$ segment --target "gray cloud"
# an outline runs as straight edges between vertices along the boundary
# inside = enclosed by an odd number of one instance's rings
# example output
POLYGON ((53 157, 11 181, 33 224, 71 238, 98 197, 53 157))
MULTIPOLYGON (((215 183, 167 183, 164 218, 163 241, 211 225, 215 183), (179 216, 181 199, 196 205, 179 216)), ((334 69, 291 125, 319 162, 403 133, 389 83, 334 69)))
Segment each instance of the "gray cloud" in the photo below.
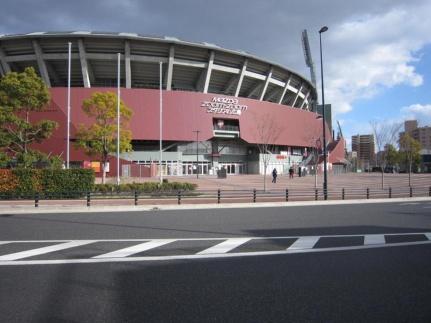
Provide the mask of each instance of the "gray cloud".
MULTIPOLYGON (((397 6, 404 6, 405 0, 368 0, 357 2, 340 0, 280 1, 225 0, 215 1, 187 0, 175 1, 149 1, 121 0, 88 1, 19 0, 11 1, 7 0, 2 2, 2 18, 0 22, 0 33, 11 34, 39 31, 63 31, 76 30, 137 32, 142 34, 174 36, 185 40, 211 42, 230 49, 239 49, 284 64, 306 74, 306 69, 303 62, 300 35, 302 29, 309 29, 311 45, 316 53, 317 41, 317 31, 321 25, 335 25, 351 17, 380 13, 397 6)), ((409 1, 409 5, 421 0, 409 1)))

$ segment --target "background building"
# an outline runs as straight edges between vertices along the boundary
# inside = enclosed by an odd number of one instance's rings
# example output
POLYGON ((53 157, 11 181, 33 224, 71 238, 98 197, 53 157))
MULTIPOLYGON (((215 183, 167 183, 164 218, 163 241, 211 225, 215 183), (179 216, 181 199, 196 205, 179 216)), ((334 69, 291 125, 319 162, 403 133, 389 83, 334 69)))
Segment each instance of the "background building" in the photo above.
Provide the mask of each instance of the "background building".
POLYGON ((375 146, 374 135, 371 134, 367 135, 358 135, 353 135, 351 140, 352 144, 352 152, 356 152, 357 159, 358 163, 357 168, 363 170, 363 171, 368 169, 374 165, 375 157, 375 146))
MULTIPOLYGON (((225 49, 210 43, 193 43, 170 37, 157 37, 126 33, 60 32, 36 32, 28 34, 0 36, 0 76, 12 71, 19 72, 29 66, 33 66, 50 89, 52 100, 48 111, 35 114, 32 118, 46 118, 58 121, 59 127, 51 138, 37 148, 50 154, 66 156, 67 85, 68 67, 68 42, 72 42, 71 67, 71 141, 79 124, 87 124, 91 122, 81 111, 82 101, 97 91, 116 91, 117 77, 117 53, 121 53, 121 98, 134 112, 131 122, 133 152, 121 155, 122 174, 137 175, 136 165, 162 164, 162 172, 167 175, 211 174, 221 167, 227 169, 228 174, 258 173, 263 171, 263 155, 269 155, 269 169, 276 168, 281 173, 286 172, 291 165, 299 165, 322 132, 322 123, 311 108, 317 97, 316 90, 310 81, 290 69, 244 52, 225 49), (161 162, 159 151, 159 68, 162 62, 163 132, 163 156, 161 162), (259 152, 257 145, 265 142, 265 138, 259 135, 257 129, 265 126, 274 131, 279 129, 279 135, 271 139, 270 146, 265 152, 259 152)), ((337 155, 344 140, 332 141, 331 132, 327 131, 330 150, 329 167, 332 159, 341 160, 344 156, 337 155)), ((71 157, 72 164, 78 166, 91 164, 92 159, 72 146, 71 157)), ((116 167, 110 167, 110 175, 115 175, 116 167)))
POLYGON ((422 148, 420 152, 421 156, 421 163, 420 167, 421 171, 426 172, 431 172, 431 127, 428 126, 420 127, 419 128, 417 120, 408 120, 404 122, 404 132, 399 133, 400 138, 406 133, 407 133, 421 144, 421 148, 422 148))
POLYGON ((422 127, 418 127, 418 123, 417 120, 408 120, 404 122, 404 132, 400 132, 400 137, 405 133, 407 133, 413 138, 418 141, 423 149, 431 150, 431 127, 427 126, 422 127))

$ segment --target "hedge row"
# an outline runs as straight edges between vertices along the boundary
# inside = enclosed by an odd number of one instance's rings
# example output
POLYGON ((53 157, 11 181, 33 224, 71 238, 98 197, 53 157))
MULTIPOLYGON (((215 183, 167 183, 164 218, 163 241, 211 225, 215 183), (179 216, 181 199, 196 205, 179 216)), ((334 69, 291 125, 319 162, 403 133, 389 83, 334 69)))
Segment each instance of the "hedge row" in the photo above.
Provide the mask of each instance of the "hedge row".
POLYGON ((94 185, 95 176, 93 170, 89 169, 71 169, 67 170, 37 169, 0 169, 0 193, 8 195, 24 195, 33 194, 37 192, 51 194, 60 193, 92 191, 94 185))
POLYGON ((98 192, 102 193, 129 192, 152 193, 180 191, 194 191, 198 185, 190 183, 170 182, 165 181, 161 184, 157 182, 133 183, 116 185, 114 184, 94 184, 95 176, 93 170, 85 169, 54 170, 50 169, 0 169, 0 194, 2 197, 23 196, 33 195, 37 192, 46 196, 54 196, 58 194, 71 197, 79 196, 86 192, 98 192))
POLYGON ((197 185, 191 183, 169 182, 164 182, 161 184, 157 182, 146 182, 142 183, 132 183, 116 185, 114 184, 96 184, 94 187, 94 191, 102 193, 115 192, 132 192, 136 191, 145 193, 160 192, 185 191, 192 191, 196 189, 197 185))

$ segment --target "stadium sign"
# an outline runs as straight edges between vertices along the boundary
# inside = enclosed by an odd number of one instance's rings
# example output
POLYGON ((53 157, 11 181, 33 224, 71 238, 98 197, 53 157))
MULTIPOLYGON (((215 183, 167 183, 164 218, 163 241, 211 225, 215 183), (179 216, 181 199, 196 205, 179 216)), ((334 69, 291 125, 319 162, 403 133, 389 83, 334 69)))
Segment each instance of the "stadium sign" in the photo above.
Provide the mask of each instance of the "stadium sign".
POLYGON ((207 113, 221 114, 236 115, 240 115, 247 110, 248 106, 239 104, 239 100, 235 98, 217 97, 213 97, 211 101, 204 101, 201 103, 201 107, 206 108, 207 113))

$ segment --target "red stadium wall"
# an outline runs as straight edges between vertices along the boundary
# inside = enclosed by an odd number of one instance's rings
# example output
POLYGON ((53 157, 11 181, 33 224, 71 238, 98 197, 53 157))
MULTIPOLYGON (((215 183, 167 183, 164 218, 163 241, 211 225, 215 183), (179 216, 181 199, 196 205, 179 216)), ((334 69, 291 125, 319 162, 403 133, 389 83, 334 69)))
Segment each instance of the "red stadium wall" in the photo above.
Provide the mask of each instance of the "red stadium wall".
MULTIPOLYGON (((178 141, 195 141, 195 135, 194 130, 200 130, 199 140, 207 140, 213 137, 213 119, 239 119, 240 137, 247 142, 252 143, 258 142, 254 129, 257 120, 263 119, 269 113, 282 131, 275 144, 281 145, 311 147, 315 139, 322 131, 322 122, 314 113, 273 103, 249 99, 228 97, 221 95, 179 91, 163 91, 163 140, 178 141), (240 115, 218 114, 208 113, 206 107, 202 107, 203 102, 223 97, 238 100, 238 105, 247 106, 240 115)), ((142 140, 159 140, 159 91, 148 89, 121 89, 121 98, 134 112, 130 125, 133 139, 142 140)), ((60 125, 52 137, 36 147, 44 152, 62 156, 65 160, 66 152, 67 88, 51 88, 51 103, 48 111, 35 113, 30 117, 36 120, 45 118, 57 121, 60 125)), ((71 138, 74 138, 78 124, 91 124, 91 120, 86 117, 81 108, 83 100, 90 97, 95 91, 109 91, 116 92, 116 88, 71 88, 71 138)), ((94 159, 75 149, 71 146, 71 160, 89 160, 94 159)), ((111 173, 115 170, 111 163, 111 173)))

